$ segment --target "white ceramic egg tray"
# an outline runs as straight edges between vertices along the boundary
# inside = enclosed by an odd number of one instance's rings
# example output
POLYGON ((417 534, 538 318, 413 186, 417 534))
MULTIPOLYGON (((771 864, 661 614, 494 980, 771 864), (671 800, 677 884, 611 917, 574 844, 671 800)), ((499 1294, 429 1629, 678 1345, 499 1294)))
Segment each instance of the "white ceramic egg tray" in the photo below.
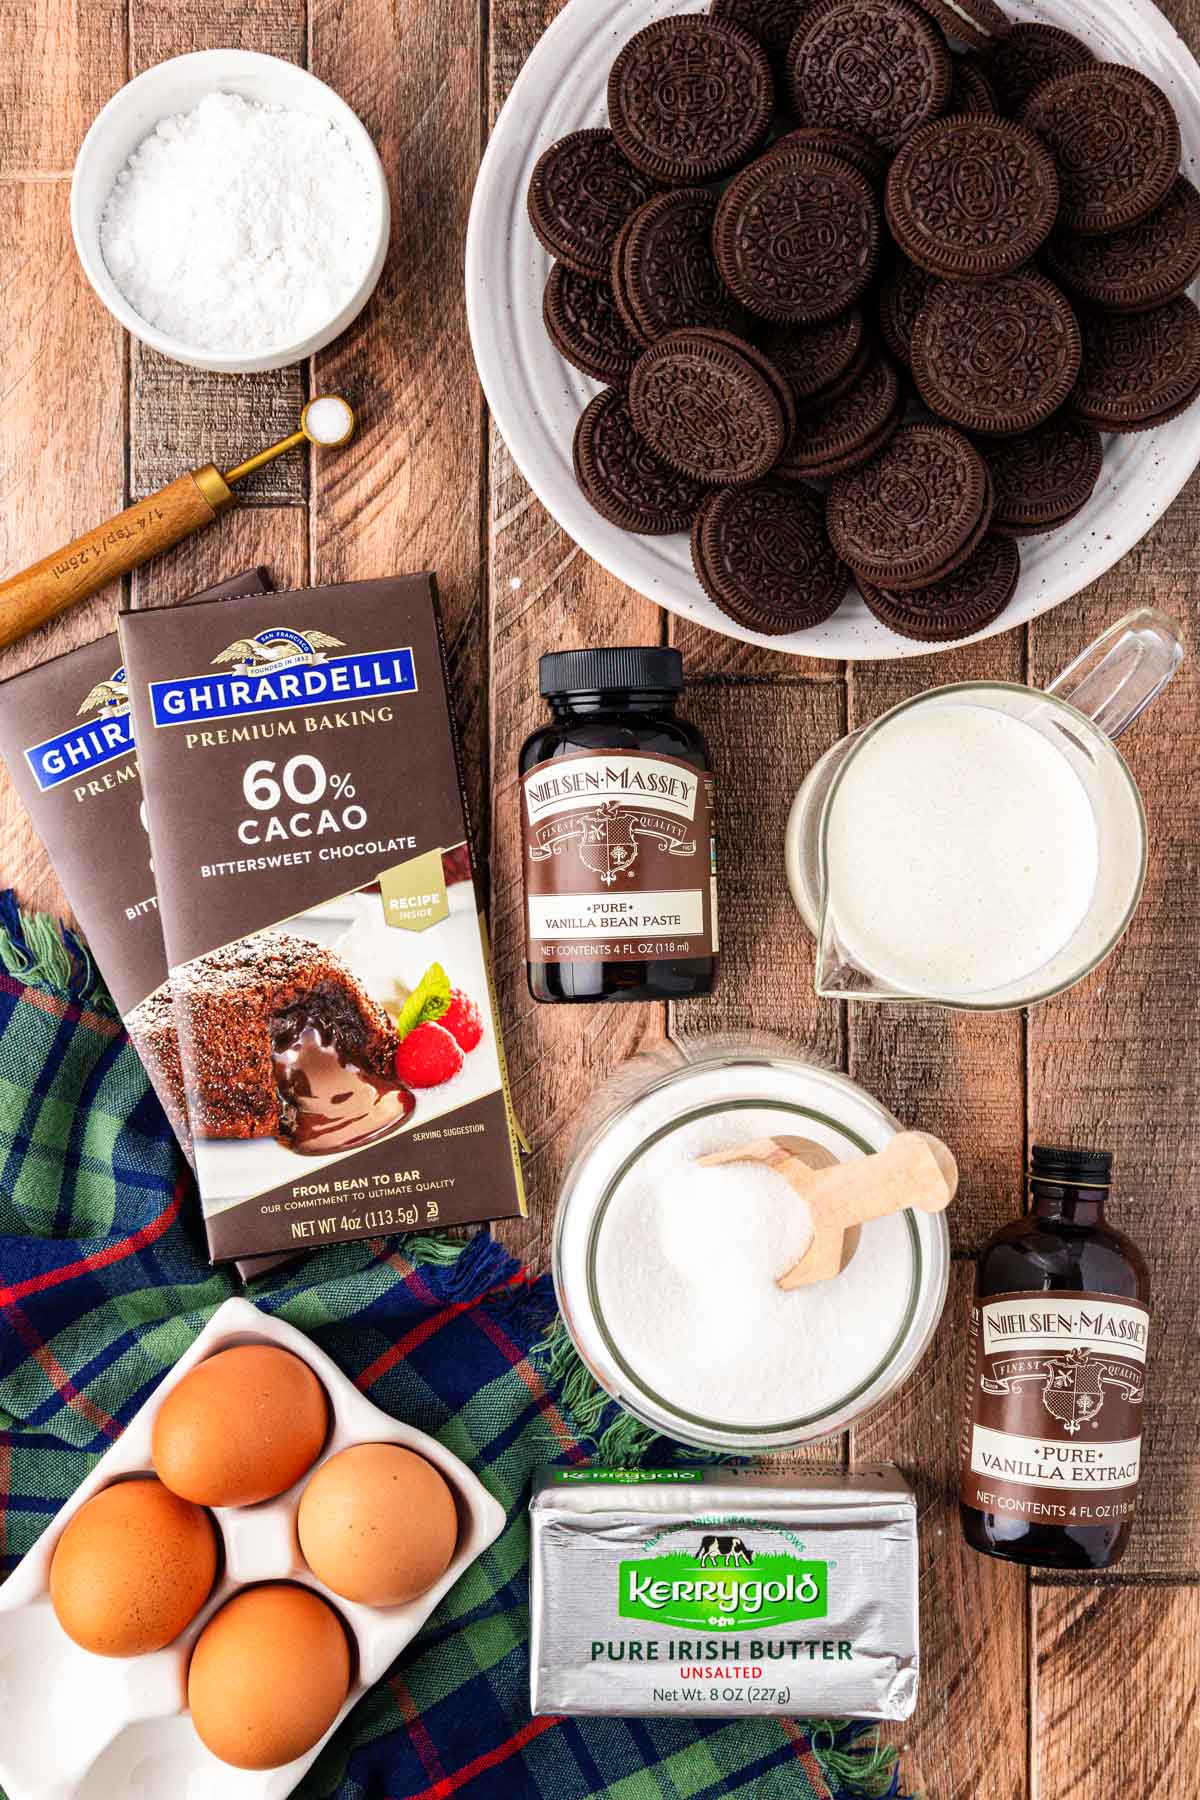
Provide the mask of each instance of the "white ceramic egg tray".
POLYGON ((502 1531, 505 1511, 461 1461, 428 1435, 396 1421, 372 1404, 302 1332, 238 1298, 226 1302, 0 1588, 0 1785, 10 1800, 281 1800, 295 1787, 332 1731, 410 1642, 443 1595, 502 1531), (119 1659, 96 1656, 75 1645, 60 1628, 49 1601, 49 1569, 58 1538, 73 1514, 96 1492, 125 1477, 152 1472, 152 1425, 163 1398, 198 1362, 222 1349, 254 1342, 275 1344, 304 1359, 324 1386, 331 1412, 331 1431, 317 1464, 354 1443, 383 1442, 404 1445, 428 1459, 451 1485, 460 1518, 456 1554, 441 1580, 408 1605, 375 1608, 349 1602, 323 1588, 303 1562, 294 1522, 300 1494, 313 1469, 282 1495, 250 1508, 211 1508, 223 1540, 223 1562, 217 1586, 181 1638, 155 1654, 119 1659), (192 1647, 208 1619, 239 1587, 272 1579, 293 1581, 318 1591, 335 1607, 355 1643, 352 1686, 333 1726, 308 1754, 272 1771, 238 1771, 213 1756, 195 1732, 186 1705, 186 1672, 192 1647))

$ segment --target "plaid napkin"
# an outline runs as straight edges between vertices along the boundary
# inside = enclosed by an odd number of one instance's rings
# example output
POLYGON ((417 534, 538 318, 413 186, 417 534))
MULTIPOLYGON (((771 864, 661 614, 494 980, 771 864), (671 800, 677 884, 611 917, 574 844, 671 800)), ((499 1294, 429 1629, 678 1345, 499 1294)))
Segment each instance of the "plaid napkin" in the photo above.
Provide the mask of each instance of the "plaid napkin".
MULTIPOLYGON (((338 1795, 340 1800, 652 1800, 829 1800, 897 1793, 892 1755, 870 1734, 818 1723, 531 1718, 528 1705, 527 1502, 531 1474, 540 1463, 585 1461, 608 1417, 582 1425, 554 1382, 544 1344, 556 1313, 550 1281, 530 1276, 484 1232, 467 1244, 417 1237, 336 1246, 255 1285, 255 1301, 310 1334, 378 1406, 437 1437, 475 1469, 509 1515, 505 1533, 454 1587, 389 1674, 356 1707, 297 1790, 307 1800, 338 1795)), ((81 944, 48 922, 19 916, 11 895, 0 897, 0 1552, 9 1571, 236 1285, 231 1275, 208 1267, 191 1186, 155 1098, 81 944)))

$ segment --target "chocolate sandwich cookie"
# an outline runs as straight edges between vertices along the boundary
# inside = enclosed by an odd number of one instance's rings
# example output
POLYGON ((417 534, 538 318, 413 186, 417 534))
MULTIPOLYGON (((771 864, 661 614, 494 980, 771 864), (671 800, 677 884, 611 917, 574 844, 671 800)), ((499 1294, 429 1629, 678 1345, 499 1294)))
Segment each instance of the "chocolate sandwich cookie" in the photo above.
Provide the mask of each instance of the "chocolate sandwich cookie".
POLYGON ((988 627, 1004 612, 1015 594, 1020 572, 1020 557, 1015 541, 992 532, 985 536, 978 549, 953 574, 925 588, 905 593, 890 592, 860 580, 860 591, 869 611, 882 623, 901 636, 922 642, 941 643, 967 637, 988 627))
POLYGON ((946 108, 946 116, 995 116, 998 112, 997 100, 987 76, 977 60, 971 55, 953 55, 952 60, 952 82, 950 99, 946 108))
POLYGON ((602 517, 625 531, 646 535, 665 535, 688 530, 705 496, 700 484, 670 466, 636 433, 624 393, 610 388, 596 397, 580 417, 574 438, 573 457, 576 479, 586 499, 602 517))
POLYGON ((697 577, 714 604, 738 623, 766 635, 781 635, 820 624, 835 612, 847 594, 850 575, 832 549, 825 526, 823 501, 814 494, 776 482, 710 494, 695 520, 692 535, 693 562, 697 577))
POLYGON ((812 406, 799 414, 792 440, 777 470, 783 479, 807 481, 830 478, 859 467, 878 452, 898 430, 903 413, 903 401, 895 372, 885 358, 875 355, 856 384, 832 400, 812 406))
POLYGON ((987 444, 983 452, 992 477, 995 497, 992 530, 1010 536, 1036 535, 1067 523, 1088 503, 1101 474, 1104 448, 1098 431, 1083 422, 1060 414, 1034 431, 987 444))
POLYGON ((1072 309, 1060 291, 1042 275, 1027 271, 983 282, 938 284, 918 315, 912 337, 912 372, 923 403, 940 417, 972 432, 995 437, 1029 431, 1052 415, 1066 401, 1079 375, 1081 355, 1080 328, 1072 309))
POLYGON ((878 304, 879 323, 888 349, 905 368, 911 368, 911 339, 917 316, 936 285, 937 278, 902 257, 885 278, 880 289, 878 304))
POLYGON ((1059 184, 1053 157, 1033 132, 1018 124, 997 118, 959 117, 935 121, 908 137, 891 164, 885 191, 886 216, 894 239, 910 261, 941 277, 963 280, 1003 275, 1024 265, 1049 237, 1059 209, 1059 184))
POLYGON ((609 283, 578 274, 557 262, 552 270, 544 292, 543 319, 550 342, 567 361, 593 379, 619 385, 626 382, 642 349, 628 332, 618 312, 609 283))
POLYGON ((888 167, 888 158, 859 131, 818 126, 804 126, 788 131, 774 142, 767 153, 798 148, 823 152, 839 157, 857 169, 875 189, 882 190, 888 167))
POLYGON ((960 433, 941 424, 917 424, 902 428, 885 448, 860 469, 835 480, 828 500, 827 525, 834 549, 855 575, 887 591, 908 591, 947 576, 970 555, 986 531, 991 513, 991 486, 980 452, 960 433))
POLYGON ((709 16, 718 23, 737 27, 747 32, 759 42, 766 52, 774 73, 781 79, 785 69, 788 50, 807 0, 711 0, 709 16))
POLYGON ((1096 59, 1090 49, 1072 34, 1060 28, 1042 23, 1016 23, 987 62, 987 75, 1002 113, 1015 118, 1031 94, 1041 85, 1062 75, 1092 66, 1096 59))
POLYGON ((788 57, 788 95, 797 123, 856 130, 890 153, 913 131, 942 112, 951 93, 950 53, 936 25, 909 0, 818 0, 804 12, 788 57))
POLYGON ((633 164, 646 175, 671 185, 690 185, 709 181, 736 169, 764 142, 774 110, 774 83, 765 51, 748 33, 700 15, 684 15, 650 23, 627 42, 613 64, 608 83, 609 118, 618 145, 633 164))
POLYGON ((1184 295, 1155 310, 1136 314, 1081 313, 1080 321, 1083 338, 1083 364, 1079 382, 1070 402, 1073 414, 1101 431, 1135 432, 1153 428, 1177 416, 1194 402, 1200 392, 1200 314, 1192 301, 1184 295))
POLYGON ((827 322, 812 327, 775 325, 760 340, 760 349, 789 384, 797 410, 831 400, 854 384, 863 372, 870 355, 862 311, 855 307, 827 322))
POLYGON ((671 331, 691 326, 704 326, 736 332, 748 323, 741 307, 724 286, 718 274, 711 247, 712 229, 718 198, 706 189, 682 188, 657 197, 631 217, 623 229, 614 252, 615 281, 641 341, 648 346, 671 331))
POLYGON ((920 0, 921 6, 937 23, 947 35, 963 42, 976 51, 989 51, 1007 36, 1011 29, 1011 21, 994 0, 920 0))
POLYGON ((528 190, 528 213, 533 230, 545 249, 574 272, 607 280, 613 244, 623 221, 657 192, 659 185, 632 166, 618 149, 613 133, 605 128, 576 131, 550 147, 537 162, 528 190))
POLYGON ((672 333, 643 354, 630 381, 630 407, 635 429, 671 465, 708 485, 729 486, 758 482, 776 465, 790 432, 790 391, 780 375, 773 380, 752 347, 724 334, 692 330, 672 333))
POLYGON ((717 265, 726 286, 751 313, 776 322, 817 323, 843 312, 865 291, 878 262, 881 223, 877 197, 864 177, 840 157, 798 148, 778 150, 760 159, 732 180, 717 209, 712 241, 717 265))
POLYGON ((609 271, 611 291, 618 315, 626 330, 636 343, 643 348, 649 347, 650 339, 644 336, 625 289, 625 253, 634 220, 637 216, 636 211, 624 222, 614 242, 609 271))
POLYGON ((1060 227, 1080 235, 1098 235, 1122 230, 1150 214, 1162 203, 1178 175, 1181 152, 1180 128, 1172 105, 1160 88, 1139 71, 1106 62, 1060 77, 1037 88, 1022 110, 1021 120, 1046 141, 1057 163, 1061 188, 1060 227))
POLYGON ((1046 264, 1066 289, 1086 304, 1100 309, 1127 312, 1148 310, 1183 294, 1200 271, 1200 193, 1181 175, 1173 184, 1162 204, 1144 220, 1117 233, 1089 238, 1056 232, 1045 247, 1046 264))

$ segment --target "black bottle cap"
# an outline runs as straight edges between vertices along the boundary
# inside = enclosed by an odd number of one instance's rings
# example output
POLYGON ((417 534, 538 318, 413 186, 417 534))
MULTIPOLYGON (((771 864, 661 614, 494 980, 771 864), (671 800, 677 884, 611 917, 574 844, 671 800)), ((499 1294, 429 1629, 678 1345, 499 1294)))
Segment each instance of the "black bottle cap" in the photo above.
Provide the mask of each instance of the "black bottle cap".
POLYGON ((674 648, 618 646, 553 652, 542 656, 539 663, 539 687, 543 697, 611 690, 680 692, 683 686, 683 666, 681 653, 674 648))
POLYGON ((1032 1149, 1031 1178, 1052 1181, 1056 1180, 1079 1185, 1109 1185, 1114 1160, 1109 1152, 1034 1145, 1032 1149))

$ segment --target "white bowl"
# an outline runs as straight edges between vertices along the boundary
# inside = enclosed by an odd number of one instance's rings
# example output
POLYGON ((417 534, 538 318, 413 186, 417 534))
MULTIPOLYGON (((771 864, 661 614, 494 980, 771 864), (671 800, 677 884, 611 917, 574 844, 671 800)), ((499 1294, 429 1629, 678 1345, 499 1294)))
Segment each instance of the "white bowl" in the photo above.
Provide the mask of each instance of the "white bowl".
POLYGON ((152 67, 120 89, 98 114, 80 147, 73 174, 70 208, 73 237, 85 275, 101 301, 131 334, 173 360, 196 368, 231 373, 259 372, 292 365, 326 346, 356 318, 375 288, 384 265, 390 233, 390 205, 385 174, 373 142, 358 117, 333 90, 310 73, 286 61, 262 53, 219 48, 181 56, 152 67), (223 356, 197 348, 155 328, 132 308, 108 272, 100 247, 100 223, 115 180, 135 149, 150 135, 161 118, 193 109, 205 95, 218 91, 319 116, 341 131, 360 164, 373 199, 373 251, 364 276, 345 305, 317 331, 294 343, 238 356, 223 356))
MULTIPOLYGON (((702 10, 701 0, 567 0, 521 70, 491 135, 475 189, 465 252, 468 317, 475 358, 489 407, 518 468, 546 509, 585 552, 627 585, 674 614, 732 638, 796 656, 867 660, 932 656, 955 647, 904 639, 874 619, 855 589, 831 619, 818 626, 772 639, 734 623, 707 597, 693 572, 688 535, 649 537, 625 533, 593 512, 577 486, 572 467, 572 440, 578 416, 600 387, 569 365, 549 343, 542 321, 542 293, 552 264, 527 222, 526 194, 535 161, 552 142, 574 130, 607 123, 607 76, 616 53, 634 32, 652 20, 702 10)), ((1070 524, 1048 535, 1021 540, 1022 575, 1014 601, 980 638, 1017 628, 1075 595, 1106 572, 1148 532, 1182 488, 1200 459, 1200 405, 1150 432, 1107 438, 1104 473, 1087 507, 1070 524)), ((1183 137, 1183 171, 1195 182, 1200 164, 1200 66, 1152 0, 1002 0, 1012 18, 1061 26, 1083 39, 1102 60, 1127 61, 1161 86, 1177 110, 1183 137)))

